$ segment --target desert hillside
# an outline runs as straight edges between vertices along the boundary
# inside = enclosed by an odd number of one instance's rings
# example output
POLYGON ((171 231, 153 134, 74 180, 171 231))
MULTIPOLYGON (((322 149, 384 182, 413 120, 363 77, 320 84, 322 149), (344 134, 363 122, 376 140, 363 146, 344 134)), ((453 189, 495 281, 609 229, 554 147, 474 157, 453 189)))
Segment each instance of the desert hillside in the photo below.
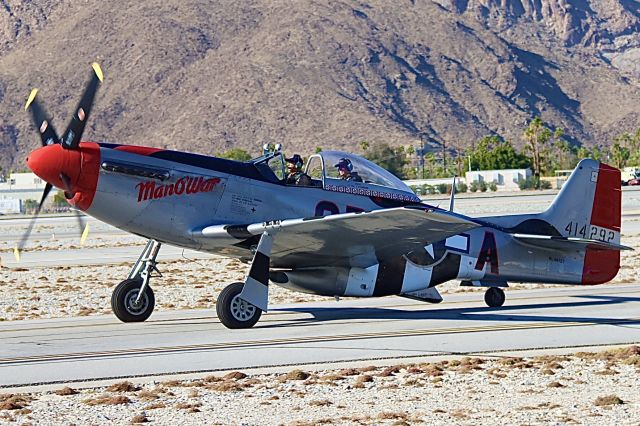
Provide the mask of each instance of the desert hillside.
POLYGON ((530 0, 300 1, 262 0, 209 2, 201 0, 122 2, 51 0, 4 0, 0 9, 0 167, 23 168, 25 155, 39 143, 23 106, 30 89, 36 86, 59 131, 65 128, 95 59, 102 64, 106 76, 84 139, 175 148, 214 154, 236 146, 255 152, 264 142, 278 142, 307 154, 317 147, 357 150, 361 140, 407 145, 427 142, 434 146, 467 146, 486 134, 498 133, 520 146, 522 129, 533 115, 539 115, 553 127, 563 127, 572 143, 605 144, 622 131, 635 130, 640 124, 640 5, 627 0, 530 0))

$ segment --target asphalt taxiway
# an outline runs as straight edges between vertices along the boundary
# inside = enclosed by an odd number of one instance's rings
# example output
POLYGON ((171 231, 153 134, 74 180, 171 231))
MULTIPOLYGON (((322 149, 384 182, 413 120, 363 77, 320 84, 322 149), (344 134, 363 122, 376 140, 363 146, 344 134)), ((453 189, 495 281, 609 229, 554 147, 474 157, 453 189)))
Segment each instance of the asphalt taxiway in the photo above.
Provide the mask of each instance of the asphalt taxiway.
POLYGON ((506 306, 495 309, 485 307, 480 292, 449 295, 440 305, 430 305, 395 297, 370 300, 334 301, 274 306, 254 328, 246 330, 228 330, 219 323, 213 310, 182 311, 154 314, 146 323, 124 324, 109 316, 0 323, 0 387, 18 387, 124 378, 212 372, 235 369, 245 370, 262 368, 344 363, 378 360, 400 360, 433 355, 479 354, 500 356, 503 352, 639 343, 640 336, 640 284, 561 287, 508 291, 506 306))

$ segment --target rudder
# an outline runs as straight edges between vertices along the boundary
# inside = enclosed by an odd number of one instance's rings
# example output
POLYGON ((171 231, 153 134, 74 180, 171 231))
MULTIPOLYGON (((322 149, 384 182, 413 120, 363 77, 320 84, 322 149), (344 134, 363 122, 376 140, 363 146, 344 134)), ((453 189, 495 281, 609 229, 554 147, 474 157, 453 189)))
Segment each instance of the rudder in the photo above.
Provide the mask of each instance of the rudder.
MULTIPOLYGON (((585 159, 580 162, 548 209, 541 215, 558 230, 563 237, 573 237, 597 240, 620 244, 621 208, 621 172, 615 168, 591 159, 585 159)), ((614 278, 620 267, 620 251, 586 246, 582 278, 582 284, 601 284, 614 278)))

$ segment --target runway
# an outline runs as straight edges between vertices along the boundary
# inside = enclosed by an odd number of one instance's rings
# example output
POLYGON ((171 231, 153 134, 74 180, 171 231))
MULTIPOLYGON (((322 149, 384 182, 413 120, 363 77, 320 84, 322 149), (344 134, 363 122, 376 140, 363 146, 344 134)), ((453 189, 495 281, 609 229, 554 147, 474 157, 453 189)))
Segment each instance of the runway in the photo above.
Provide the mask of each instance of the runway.
POLYGON ((485 307, 480 292, 449 295, 441 305, 431 305, 396 297, 376 299, 274 306, 252 330, 228 330, 219 323, 213 310, 183 311, 155 314, 145 323, 124 324, 109 316, 0 323, 0 388, 123 378, 211 372, 234 369, 243 370, 272 367, 379 360, 401 360, 421 356, 459 354, 497 355, 509 351, 640 343, 640 284, 589 287, 559 287, 507 292, 507 301, 504 307, 495 309, 485 307))

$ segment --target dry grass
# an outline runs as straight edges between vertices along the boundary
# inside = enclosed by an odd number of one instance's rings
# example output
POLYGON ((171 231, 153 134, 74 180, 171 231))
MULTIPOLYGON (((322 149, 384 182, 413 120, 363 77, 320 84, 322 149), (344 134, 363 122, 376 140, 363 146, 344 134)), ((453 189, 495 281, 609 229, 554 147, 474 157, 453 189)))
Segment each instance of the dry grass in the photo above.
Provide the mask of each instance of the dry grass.
POLYGON ((54 393, 57 395, 62 396, 68 396, 78 394, 78 393, 79 392, 74 389, 67 386, 63 388, 55 391, 54 393))
POLYGON ((310 374, 306 372, 299 369, 295 369, 287 373, 285 377, 286 380, 305 380, 310 377, 310 374))
POLYGON ((102 405, 122 405, 131 403, 131 401, 128 397, 121 395, 116 396, 108 395, 102 395, 95 398, 89 398, 82 401, 84 403, 91 406, 102 405))
POLYGON ((353 368, 346 368, 348 369, 343 369, 338 372, 339 375, 344 376, 353 376, 361 374, 359 373, 361 372, 357 369, 353 368))
POLYGON ((106 391, 111 392, 135 392, 141 390, 141 387, 135 385, 128 381, 126 381, 117 383, 111 385, 106 388, 106 391))
POLYGON ((139 415, 135 415, 131 420, 131 424, 136 424, 145 423, 149 422, 149 421, 145 414, 137 414, 139 415))
POLYGON ((389 367, 386 367, 383 371, 378 374, 378 376, 382 377, 386 377, 395 375, 396 373, 400 372, 401 368, 398 366, 393 366, 389 367))
POLYGON ((313 400, 309 402, 310 407, 311 406, 324 407, 329 406, 334 404, 330 401, 326 399, 322 399, 324 400, 313 400))
POLYGON ((165 404, 161 402, 157 402, 157 403, 150 404, 144 407, 145 410, 152 410, 157 409, 166 408, 166 406, 165 404))
POLYGON ((617 396, 612 394, 613 395, 609 395, 597 397, 595 401, 594 400, 594 405, 599 406, 606 406, 624 404, 623 400, 617 396))
POLYGON ((174 406, 177 409, 186 410, 190 412, 196 412, 200 411, 199 409, 202 405, 201 403, 197 402, 195 403, 179 403, 174 406), (193 411, 196 410, 198 411, 193 411))
POLYGON ((247 376, 246 374, 239 371, 235 371, 229 373, 224 376, 223 375, 223 379, 228 380, 240 380, 246 378, 247 376))
POLYGON ((235 392, 243 390, 243 386, 234 381, 223 381, 221 382, 216 382, 211 384, 205 385, 206 389, 212 390, 218 392, 235 392))
POLYGON ((20 394, 0 394, 0 410, 19 410, 23 409, 30 404, 33 400, 31 396, 20 394))
POLYGON ((135 395, 137 396, 139 400, 146 402, 152 401, 158 399, 160 396, 161 392, 157 390, 150 390, 142 389, 135 395))

